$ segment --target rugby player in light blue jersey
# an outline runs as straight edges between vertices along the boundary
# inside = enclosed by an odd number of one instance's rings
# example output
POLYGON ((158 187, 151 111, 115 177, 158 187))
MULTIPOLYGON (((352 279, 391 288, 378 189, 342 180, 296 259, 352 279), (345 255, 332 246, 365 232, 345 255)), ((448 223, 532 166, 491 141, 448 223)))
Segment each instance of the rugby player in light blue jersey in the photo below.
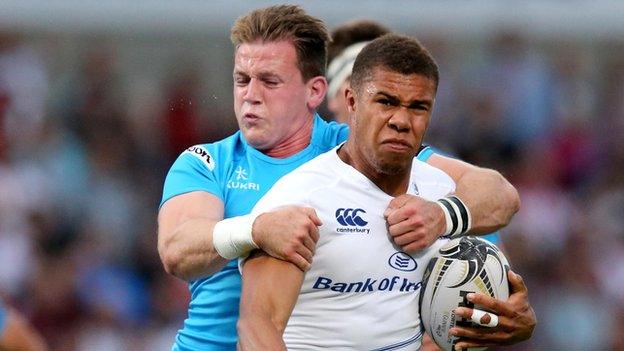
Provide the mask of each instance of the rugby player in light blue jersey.
MULTIPOLYGON (((175 339, 174 350, 236 350, 236 325, 238 317, 241 282, 234 259, 257 247, 274 257, 292 262, 303 270, 309 269, 315 249, 320 222, 313 209, 293 206, 278 209, 255 217, 248 214, 260 197, 282 176, 347 139, 346 126, 323 121, 315 112, 323 100, 327 89, 325 71, 328 34, 323 22, 307 14, 298 6, 283 5, 256 10, 237 20, 232 29, 232 40, 235 46, 234 83, 234 108, 240 131, 218 142, 194 146, 184 151, 172 166, 165 181, 159 216, 158 250, 166 271, 189 282, 191 294, 188 317, 175 339)), ((497 172, 476 167, 456 160, 444 158, 444 162, 437 166, 452 177, 456 184, 456 195, 464 201, 472 214, 472 232, 485 232, 505 226, 519 207, 519 199, 516 190, 497 172)), ((435 203, 413 196, 399 198, 391 204, 393 234, 398 245, 410 251, 427 246, 438 238, 440 225, 445 221, 443 210, 435 203)))

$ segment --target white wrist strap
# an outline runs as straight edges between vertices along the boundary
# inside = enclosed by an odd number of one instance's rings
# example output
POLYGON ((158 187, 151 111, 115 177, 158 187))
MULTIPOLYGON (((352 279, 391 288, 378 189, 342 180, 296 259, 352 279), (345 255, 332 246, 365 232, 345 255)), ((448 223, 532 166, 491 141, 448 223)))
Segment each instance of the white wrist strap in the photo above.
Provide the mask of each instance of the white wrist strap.
POLYGON ((466 233, 471 229, 471 217, 470 212, 467 207, 457 196, 452 195, 438 200, 436 202, 442 209, 444 213, 446 224, 446 230, 442 236, 449 236, 454 238, 466 233))
POLYGON ((216 223, 213 232, 213 245, 219 255, 226 259, 233 259, 243 255, 254 249, 259 247, 253 240, 252 235, 252 229, 253 223, 258 214, 249 215, 239 216, 225 219, 216 223))

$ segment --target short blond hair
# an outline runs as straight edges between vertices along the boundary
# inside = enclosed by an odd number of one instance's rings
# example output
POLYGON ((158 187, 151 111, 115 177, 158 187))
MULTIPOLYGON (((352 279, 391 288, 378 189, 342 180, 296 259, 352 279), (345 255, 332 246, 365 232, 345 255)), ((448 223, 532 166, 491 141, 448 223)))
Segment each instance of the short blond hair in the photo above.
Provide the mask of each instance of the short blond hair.
POLYGON ((249 43, 259 39, 265 42, 273 42, 287 40, 292 42, 296 50, 299 69, 305 81, 317 76, 324 76, 327 63, 327 48, 330 38, 326 27, 323 21, 308 14, 300 7, 295 5, 279 5, 255 10, 240 18, 235 22, 231 30, 231 41, 237 47, 244 43, 249 43))

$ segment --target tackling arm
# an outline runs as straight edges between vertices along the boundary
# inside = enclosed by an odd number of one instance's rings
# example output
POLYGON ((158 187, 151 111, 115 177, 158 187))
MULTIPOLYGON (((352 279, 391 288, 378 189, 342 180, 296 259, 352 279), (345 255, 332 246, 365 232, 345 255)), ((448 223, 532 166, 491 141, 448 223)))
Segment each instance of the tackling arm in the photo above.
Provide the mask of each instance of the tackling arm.
POLYGON ((240 306, 240 316, 237 326, 239 337, 239 350, 286 350, 282 335, 297 300, 303 281, 304 273, 291 263, 273 258, 260 251, 255 251, 252 256, 243 264, 242 273, 242 290, 240 306))
POLYGON ((158 219, 158 251, 166 271, 170 274, 188 281, 212 274, 219 271, 228 261, 221 257, 213 247, 212 233, 216 223, 223 219, 224 207, 220 199, 210 193, 199 191, 175 196, 164 203, 159 212, 158 219))
MULTIPOLYGON (((188 281, 207 276, 218 272, 228 261, 219 254, 213 245, 213 233, 215 225, 224 218, 224 206, 221 200, 212 194, 200 190, 173 197, 163 204, 158 217, 159 226, 158 241, 158 250, 166 271, 175 276, 188 281)), ((311 264, 318 235, 317 226, 322 224, 313 209, 299 206, 286 206, 262 214, 255 218, 252 227, 253 242, 274 257, 292 262, 302 270, 307 270, 311 264)))
MULTIPOLYGON (((468 233, 475 235, 486 234, 506 226, 519 208, 520 204, 519 196, 515 188, 499 173, 493 170, 477 167, 461 161, 434 154, 427 161, 430 165, 440 169, 449 175, 456 183, 455 195, 465 204, 469 211, 472 224, 468 233)), ((429 246, 443 234, 447 231, 447 221, 442 206, 435 202, 426 200, 420 197, 406 194, 394 198, 389 204, 384 214, 393 241, 405 251, 410 252, 421 250, 429 246)))
POLYGON ((446 173, 456 182, 456 189, 455 193, 466 205, 470 211, 472 219, 472 228, 469 234, 481 234, 493 232, 507 225, 520 206, 520 199, 517 191, 498 171, 477 167, 459 160, 434 154, 426 162, 446 173))

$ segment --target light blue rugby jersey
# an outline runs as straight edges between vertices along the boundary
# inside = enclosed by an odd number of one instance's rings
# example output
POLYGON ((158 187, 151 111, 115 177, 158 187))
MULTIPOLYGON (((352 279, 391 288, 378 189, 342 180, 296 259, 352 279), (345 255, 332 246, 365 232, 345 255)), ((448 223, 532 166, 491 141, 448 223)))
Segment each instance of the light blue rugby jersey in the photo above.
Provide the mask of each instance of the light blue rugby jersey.
MULTIPOLYGON (((166 177, 161 204, 174 196, 194 191, 206 191, 220 198, 224 204, 224 218, 248 214, 256 203, 271 187, 280 178, 302 164, 327 151, 346 140, 348 133, 348 126, 331 122, 326 122, 316 114, 310 145, 295 155, 284 159, 272 158, 249 146, 244 139, 240 131, 218 142, 194 146, 183 152, 173 164, 166 177)), ((232 260, 218 273, 189 283, 191 298, 188 314, 183 327, 177 334, 173 350, 186 351, 204 350, 229 351, 235 350, 237 341, 236 324, 239 314, 239 302, 241 287, 241 279, 237 266, 237 260, 232 260)), ((416 158, 425 161, 435 152, 429 147, 424 147, 416 158)))
MULTIPOLYGON (((279 178, 320 154, 330 150, 347 138, 348 130, 346 126, 331 122, 326 122, 316 115, 310 145, 293 156, 283 159, 273 158, 266 155, 248 145, 239 131, 229 137, 218 142, 191 147, 180 155, 171 168, 166 178, 161 204, 176 195, 194 191, 206 191, 219 197, 225 205, 224 218, 248 214, 256 203, 279 178)), ((219 272, 209 277, 190 282, 191 300, 188 315, 183 327, 176 336, 174 350, 236 350, 236 324, 239 313, 239 300, 241 288, 241 280, 237 265, 237 260, 232 260, 219 272)))

